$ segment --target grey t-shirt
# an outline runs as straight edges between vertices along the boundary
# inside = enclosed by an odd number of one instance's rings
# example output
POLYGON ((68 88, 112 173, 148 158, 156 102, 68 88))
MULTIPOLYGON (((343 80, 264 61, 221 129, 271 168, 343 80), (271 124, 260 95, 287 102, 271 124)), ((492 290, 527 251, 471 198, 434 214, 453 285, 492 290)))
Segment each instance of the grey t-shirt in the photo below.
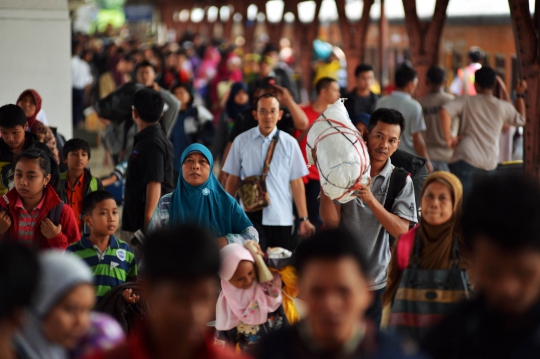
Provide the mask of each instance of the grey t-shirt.
POLYGON ((391 94, 383 97, 378 100, 376 105, 376 109, 383 108, 387 108, 397 110, 403 115, 405 122, 405 127, 401 136, 399 148, 414 155, 419 155, 413 145, 413 134, 425 131, 426 129, 421 105, 407 93, 399 91, 395 91, 391 94))
MULTIPOLYGON (((426 126, 426 130, 423 134, 428 154, 431 160, 442 161, 447 163, 452 159, 453 150, 448 147, 443 133, 441 120, 439 114, 440 108, 447 103, 453 100, 454 96, 442 91, 430 93, 418 100, 422 107, 426 126)), ((457 135, 459 121, 455 120, 452 123, 452 132, 453 136, 457 135)))
MULTIPOLYGON (((336 203, 341 206, 341 217, 340 228, 345 230, 352 234, 359 244, 362 251, 367 262, 368 274, 373 279, 373 285, 369 290, 377 290, 385 287, 387 279, 387 270, 390 260, 390 256, 389 235, 370 208, 365 204, 361 205, 361 199, 356 199, 345 204, 336 203)), ((392 213, 402 218, 417 223, 414 189, 411 178, 407 177, 406 184, 395 200, 395 202, 392 208, 392 213)), ((372 179, 371 190, 374 196, 383 206, 386 198, 391 175, 394 168, 389 159, 381 172, 372 179)))

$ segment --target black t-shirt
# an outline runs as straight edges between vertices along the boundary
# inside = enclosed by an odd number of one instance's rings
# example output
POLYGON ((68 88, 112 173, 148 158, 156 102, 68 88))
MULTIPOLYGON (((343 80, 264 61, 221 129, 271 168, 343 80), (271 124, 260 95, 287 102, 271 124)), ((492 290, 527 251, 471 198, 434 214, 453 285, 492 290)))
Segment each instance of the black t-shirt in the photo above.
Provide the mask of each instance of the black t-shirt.
MULTIPOLYGON (((228 138, 228 142, 233 142, 236 137, 241 134, 257 126, 258 124, 257 120, 254 117, 251 109, 242 112, 237 116, 233 123, 233 127, 230 133, 228 138)), ((292 116, 287 108, 282 108, 283 112, 283 115, 280 121, 278 121, 277 126, 278 129, 287 133, 293 135, 295 129, 293 120, 292 116)))
POLYGON ((133 149, 128 160, 128 165, 126 174, 125 197, 122 221, 122 230, 132 232, 144 229, 144 211, 146 199, 146 187, 149 182, 161 182, 161 196, 171 192, 174 188, 173 177, 173 149, 171 144, 166 137, 159 124, 155 124, 146 128, 135 135, 133 149))
POLYGON ((368 96, 364 97, 357 96, 355 88, 347 95, 347 99, 344 104, 348 112, 351 119, 356 115, 362 113, 366 113, 370 115, 375 111, 377 101, 379 97, 375 94, 371 92, 368 96))

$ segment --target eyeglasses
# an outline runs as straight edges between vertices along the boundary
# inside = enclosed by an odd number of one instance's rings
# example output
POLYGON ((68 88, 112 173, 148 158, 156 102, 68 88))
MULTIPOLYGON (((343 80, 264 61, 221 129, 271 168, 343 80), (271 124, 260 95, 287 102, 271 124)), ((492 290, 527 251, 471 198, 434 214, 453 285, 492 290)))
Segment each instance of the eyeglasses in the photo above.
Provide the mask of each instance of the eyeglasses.
POLYGON ((279 113, 279 110, 273 109, 269 112, 265 109, 261 109, 263 110, 258 110, 258 112, 262 115, 269 115, 267 114, 273 115, 277 115, 275 114, 279 113))

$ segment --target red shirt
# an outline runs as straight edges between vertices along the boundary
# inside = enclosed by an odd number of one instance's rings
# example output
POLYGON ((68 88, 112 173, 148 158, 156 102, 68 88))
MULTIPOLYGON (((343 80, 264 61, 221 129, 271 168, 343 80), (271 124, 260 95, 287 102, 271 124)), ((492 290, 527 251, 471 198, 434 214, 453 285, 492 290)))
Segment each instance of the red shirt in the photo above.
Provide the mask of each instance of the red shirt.
MULTIPOLYGON (((144 330, 136 330, 129 334, 126 340, 117 347, 109 351, 98 353, 86 359, 150 359, 155 357, 149 350, 147 343, 147 337, 144 330)), ((200 352, 193 359, 249 359, 252 358, 244 354, 235 354, 230 348, 221 348, 213 345, 213 340, 212 339, 206 341, 200 352)))
MULTIPOLYGON (((313 110, 312 104, 307 104, 309 105, 304 105, 300 106, 305 113, 308 119, 309 127, 313 124, 322 113, 317 112, 313 110)), ((316 166, 313 165, 309 167, 309 174, 304 177, 304 183, 306 183, 310 180, 319 181, 320 177, 316 166)), ((307 164, 306 146, 307 144, 307 135, 305 135, 299 143, 302 153, 307 164)), ((294 137, 298 139, 304 131, 295 130, 294 137)))

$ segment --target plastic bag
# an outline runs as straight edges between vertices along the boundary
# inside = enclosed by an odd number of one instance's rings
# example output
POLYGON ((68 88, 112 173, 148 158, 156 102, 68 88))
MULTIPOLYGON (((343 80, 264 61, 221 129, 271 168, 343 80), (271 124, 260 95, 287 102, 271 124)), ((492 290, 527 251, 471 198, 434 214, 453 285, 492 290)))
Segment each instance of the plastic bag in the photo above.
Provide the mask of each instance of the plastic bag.
POLYGON ((352 123, 342 101, 338 101, 327 108, 312 126, 307 136, 307 142, 306 149, 308 162, 312 165, 316 165, 320 175, 321 186, 325 194, 333 200, 345 203, 357 198, 354 192, 362 186, 369 185, 370 181, 370 160, 367 147, 359 132, 352 123))

